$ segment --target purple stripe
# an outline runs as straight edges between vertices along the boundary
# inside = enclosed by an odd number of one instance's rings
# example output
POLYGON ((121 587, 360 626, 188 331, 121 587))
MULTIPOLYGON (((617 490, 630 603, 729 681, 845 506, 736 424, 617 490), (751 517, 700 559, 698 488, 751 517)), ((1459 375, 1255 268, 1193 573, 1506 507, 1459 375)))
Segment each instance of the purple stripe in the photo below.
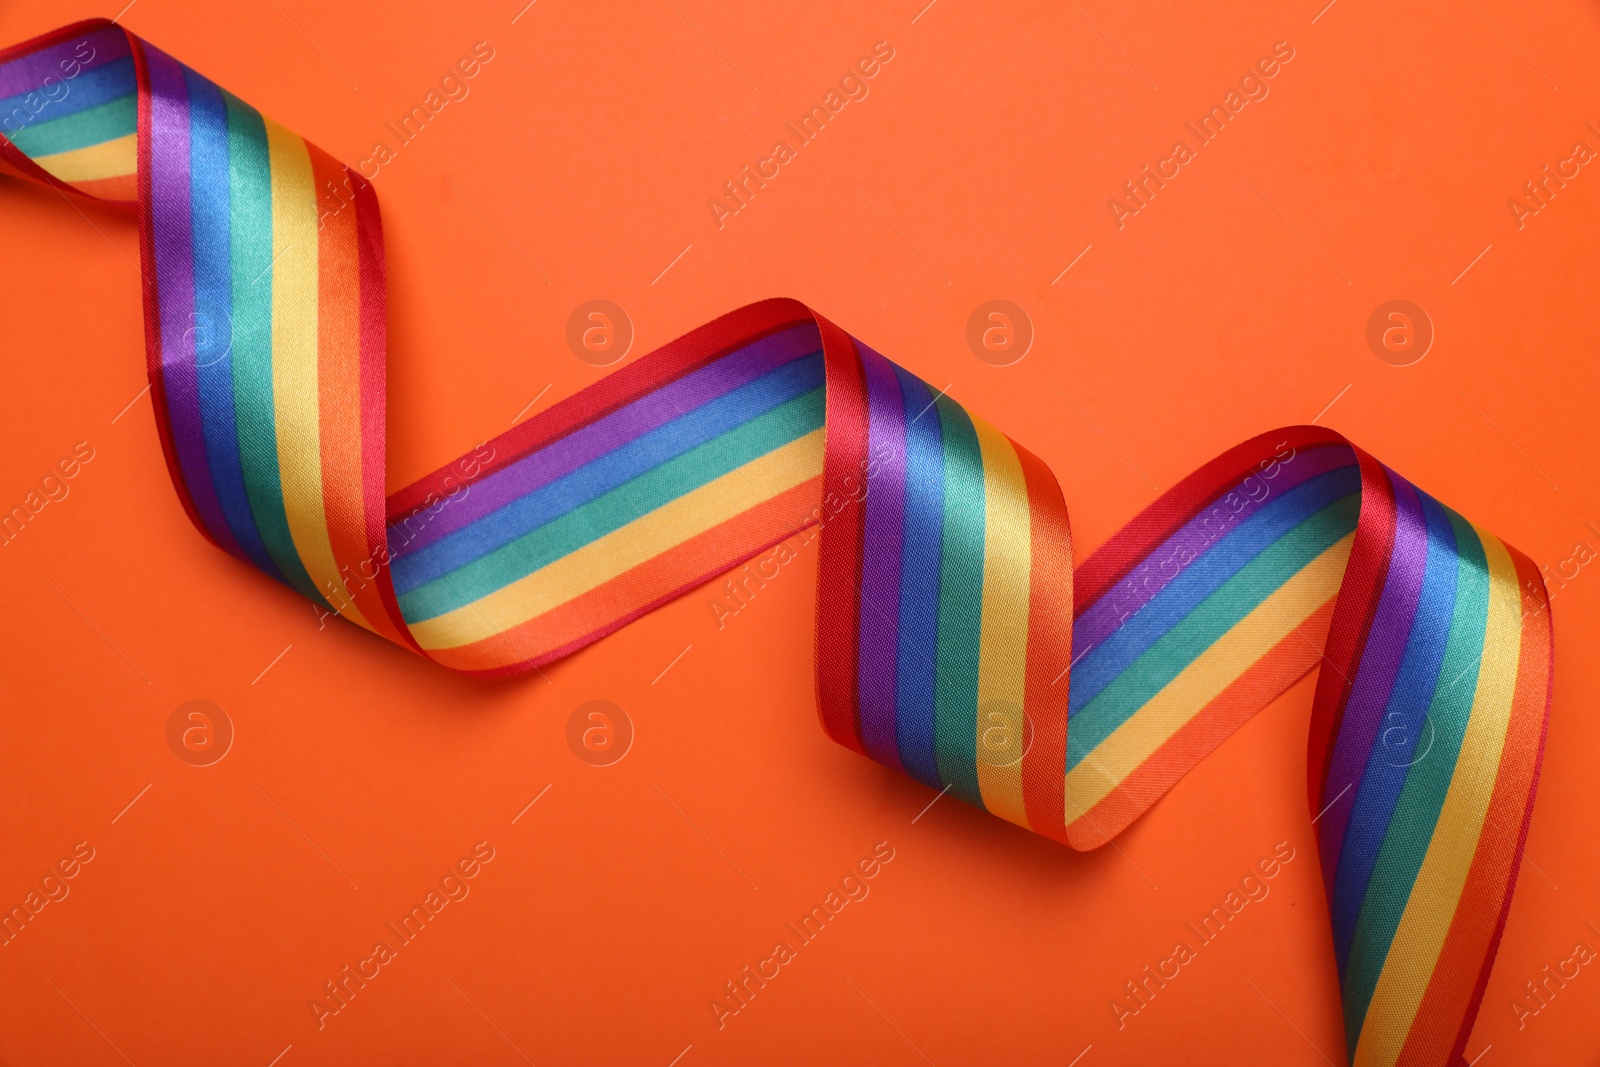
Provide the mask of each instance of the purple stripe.
POLYGON ((212 537, 225 549, 242 559, 247 559, 225 519, 210 474, 204 440, 194 348, 195 298, 189 163, 190 137, 188 92, 182 66, 155 48, 146 46, 150 83, 151 131, 150 160, 152 229, 156 263, 163 383, 170 435, 190 497, 212 537))
POLYGON ((79 62, 79 74, 126 57, 130 54, 127 36, 120 28, 112 27, 80 36, 0 65, 0 100, 42 88, 47 77, 63 80, 70 80, 62 68, 61 63, 79 62), (93 50, 92 58, 85 61, 78 58, 77 49, 86 41, 93 50))
MULTIPOLYGON (((442 509, 403 546, 399 538, 391 538, 391 552, 396 558, 412 554, 557 479, 659 427, 794 360, 820 350, 815 323, 807 323, 767 336, 632 402, 470 486, 470 491, 457 496, 449 509, 442 509)), ((403 520, 390 524, 390 530, 403 530, 403 520)))
POLYGON ((904 531, 906 429, 904 401, 894 369, 884 357, 859 343, 868 394, 868 458, 873 465, 866 492, 860 592, 858 678, 860 733, 866 753, 876 761, 901 770, 896 724, 901 563, 904 531))
POLYGON ((1334 469, 1356 465, 1354 454, 1345 445, 1329 445, 1306 450, 1280 466, 1273 479, 1253 476, 1270 491, 1254 500, 1245 495, 1246 505, 1236 512, 1220 499, 1207 507, 1158 546, 1074 620, 1074 661, 1089 653, 1182 573, 1182 567, 1164 575, 1165 568, 1147 562, 1156 559, 1186 558, 1193 561, 1268 503, 1294 487, 1334 469))
MULTIPOLYGON (((1379 733, 1413 625, 1425 574, 1428 537, 1426 522, 1414 487, 1384 467, 1395 495, 1396 511, 1394 543, 1387 576, 1340 723, 1324 792, 1324 805, 1361 779, 1379 733)), ((1332 890, 1349 819, 1356 806, 1350 802, 1329 805, 1319 826, 1320 850, 1325 885, 1332 890)))

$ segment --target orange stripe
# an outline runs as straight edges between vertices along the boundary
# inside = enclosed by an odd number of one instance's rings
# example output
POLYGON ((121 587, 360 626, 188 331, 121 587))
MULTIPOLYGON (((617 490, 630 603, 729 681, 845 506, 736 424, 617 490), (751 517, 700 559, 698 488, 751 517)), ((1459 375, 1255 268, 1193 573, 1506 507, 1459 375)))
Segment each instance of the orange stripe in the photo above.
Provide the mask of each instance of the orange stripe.
POLYGON ((107 201, 132 203, 137 201, 137 173, 100 179, 71 182, 72 188, 85 195, 107 201))
POLYGON ((1064 782, 1068 724, 1068 679, 1062 672, 1069 666, 1072 653, 1072 554, 1068 516, 1058 483, 1044 462, 1012 441, 1023 472, 1029 501, 1031 560, 1029 590, 1028 643, 1024 684, 1025 715, 1032 728, 1031 744, 1024 753, 1021 773, 1025 812, 1032 830, 1060 841, 1066 841, 1064 782))
POLYGON ((1427 1067, 1442 1063, 1466 1036, 1472 1003, 1488 973, 1517 876, 1516 862, 1531 817, 1539 754, 1544 735, 1550 644, 1548 602, 1527 596, 1528 581, 1538 581, 1538 570, 1520 552, 1510 549, 1524 593, 1522 624, 1524 628, 1511 719, 1482 833, 1449 929, 1411 1029, 1397 1061, 1397 1067, 1427 1067))
MULTIPOLYGON (((66 183, 61 183, 85 195, 109 201, 137 202, 137 173, 107 178, 66 183)), ((27 157, 18 155, 26 163, 20 165, 0 150, 0 176, 8 176, 51 184, 51 176, 27 157), (23 169, 24 165, 33 169, 23 169)), ((1 135, 0 144, 10 145, 1 135)), ((12 146, 8 151, 17 152, 12 146)))
POLYGON ((431 653, 436 661, 449 668, 468 671, 494 671, 542 657, 557 650, 570 651, 599 639, 636 616, 731 567, 805 526, 820 498, 822 478, 812 478, 660 554, 592 590, 503 633, 472 644, 431 653), (585 635, 574 642, 572 634, 585 635))
MULTIPOLYGON (((376 583, 370 580, 378 571, 367 545, 365 517, 360 510, 360 501, 349 498, 348 487, 362 484, 361 454, 359 286, 350 282, 360 277, 357 220, 354 204, 336 198, 328 190, 329 183, 340 190, 345 168, 319 149, 307 143, 319 213, 318 246, 318 395, 323 502, 334 561, 342 577, 339 592, 349 594, 360 614, 377 633, 404 645, 405 641, 388 616, 376 583)), ((344 601, 330 596, 336 608, 344 601)))
POLYGON ((1218 746, 1320 662, 1337 598, 1332 598, 1247 669, 1089 811, 1068 826, 1068 842, 1080 851, 1099 847, 1125 829, 1218 746))

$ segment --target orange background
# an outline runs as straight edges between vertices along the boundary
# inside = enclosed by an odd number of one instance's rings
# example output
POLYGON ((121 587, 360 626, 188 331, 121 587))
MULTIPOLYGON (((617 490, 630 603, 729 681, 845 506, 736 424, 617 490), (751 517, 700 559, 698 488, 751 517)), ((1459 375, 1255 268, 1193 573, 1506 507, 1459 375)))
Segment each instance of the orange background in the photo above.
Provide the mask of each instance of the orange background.
MULTIPOLYGON (((1303 782, 1309 682, 1262 713, 1111 848, 1080 856, 946 798, 913 823, 935 794, 827 742, 812 709, 813 547, 719 630, 702 589, 537 676, 499 684, 460 679, 342 623, 320 630, 308 605, 203 543, 174 500, 152 422, 144 381, 136 233, 132 218, 9 179, 1 182, 0 504, 9 510, 81 439, 96 457, 1 556, 0 901, 9 910, 80 840, 96 857, 0 956, 0 1063, 673 1063, 1069 1064, 1343 1062, 1335 973, 1303 782), (1107 1004, 1281 840, 1297 850, 1270 890, 1120 1031, 1107 1004), (881 840, 896 856, 814 943, 719 1031, 708 1003, 881 840), (308 1002, 483 840, 496 856, 427 929, 320 1030, 308 1002), (186 766, 166 746, 167 718, 191 698, 219 703, 237 728, 232 750, 214 767, 186 766), (620 704, 637 732, 626 759, 593 768, 567 747, 567 717, 592 698, 620 704)), ((1581 139, 1600 149, 1600 18, 1592 5, 1463 0, 1162 4, 1159 16, 1114 3, 830 2, 756 5, 677 0, 588 3, 482 3, 136 0, 124 24, 353 164, 480 39, 496 58, 379 176, 390 268, 390 485, 397 488, 603 374, 567 350, 567 316, 592 297, 627 308, 640 354, 751 299, 793 294, 1002 427, 1058 472, 1084 554, 1167 486, 1246 435, 1318 417, 1552 568, 1600 542, 1595 273, 1600 177, 1588 166, 1520 230, 1506 202, 1581 139), (882 39, 896 51, 869 88, 720 231, 705 203, 882 39), (1295 51, 1269 88, 1120 231, 1105 204, 1281 40, 1295 51), (1009 368, 981 363, 965 344, 967 316, 992 297, 1017 301, 1037 328, 1032 352, 1009 368), (1438 332, 1426 359, 1396 368, 1367 349, 1368 314, 1395 297, 1421 304, 1438 332)), ((1581 941, 1600 949, 1600 861, 1593 832, 1600 566, 1587 565, 1556 593, 1557 677, 1541 791, 1505 939, 1467 1055, 1483 1064, 1591 1062, 1599 1051, 1600 973, 1587 968, 1519 1030, 1510 1000, 1581 941)), ((115 10, 57 1, 0 9, 0 42, 115 10)))

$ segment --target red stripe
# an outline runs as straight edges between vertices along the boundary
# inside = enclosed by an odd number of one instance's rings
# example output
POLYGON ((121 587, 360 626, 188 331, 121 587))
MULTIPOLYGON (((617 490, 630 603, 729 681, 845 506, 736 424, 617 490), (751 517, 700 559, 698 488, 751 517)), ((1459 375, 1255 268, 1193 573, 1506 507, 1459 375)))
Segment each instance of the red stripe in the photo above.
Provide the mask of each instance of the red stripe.
MULTIPOLYGON (((117 25, 106 18, 92 18, 79 21, 35 37, 21 43, 0 50, 0 65, 7 62, 50 47, 76 35, 113 28, 117 25)), ((131 43, 137 40, 131 35, 127 35, 131 43)))
POLYGON ((1025 480, 1030 512, 1030 546, 1029 607, 1024 699, 1025 712, 1032 725, 1032 743, 1024 754, 1021 771, 1025 811, 1031 829, 1060 841, 1066 841, 1064 781, 1068 728, 1069 666, 1072 653, 1072 547, 1068 515, 1059 483, 1043 461, 1013 441, 1025 480))
POLYGON ((822 499, 823 523, 819 553, 818 588, 815 631, 817 703, 823 729, 838 743, 866 755, 859 731, 858 689, 860 580, 865 509, 854 501, 850 485, 863 483, 868 439, 868 400, 862 363, 853 340, 832 323, 816 315, 824 346, 827 409, 822 499))
POLYGON ((369 549, 366 516, 352 507, 349 489, 362 484, 365 464, 361 398, 361 290, 347 283, 360 275, 360 251, 357 218, 342 201, 334 202, 328 186, 338 189, 346 169, 319 148, 307 143, 313 178, 313 196, 319 213, 317 251, 317 361, 320 470, 325 521, 336 571, 336 589, 321 591, 336 608, 347 597, 377 633, 398 641, 400 636, 393 631, 376 584, 377 562, 369 549))
POLYGON ((354 191, 359 289, 359 317, 358 321, 361 458, 361 498, 363 533, 369 559, 378 564, 374 583, 388 631, 400 643, 422 652, 406 625, 393 588, 385 518, 386 380, 386 266, 381 216, 375 190, 359 173, 344 167, 354 191))
MULTIPOLYGON (((1332 749, 1386 579, 1392 554, 1396 523, 1396 502, 1391 481, 1383 466, 1362 450, 1352 447, 1360 463, 1362 493, 1356 532, 1338 596, 1334 617, 1314 698, 1308 739, 1307 780, 1309 810, 1316 813, 1324 805, 1332 749)), ((1326 886, 1331 894, 1333 866, 1342 843, 1335 842, 1322 858, 1326 886)))

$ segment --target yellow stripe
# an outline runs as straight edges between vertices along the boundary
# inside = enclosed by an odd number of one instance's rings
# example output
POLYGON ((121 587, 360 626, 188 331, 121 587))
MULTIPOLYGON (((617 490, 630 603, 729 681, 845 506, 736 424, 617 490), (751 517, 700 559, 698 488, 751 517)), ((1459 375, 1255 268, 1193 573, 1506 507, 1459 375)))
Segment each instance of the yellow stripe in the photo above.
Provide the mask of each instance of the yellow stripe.
POLYGON ((1397 1061, 1455 915, 1492 796, 1514 699, 1521 641, 1521 596, 1513 562, 1502 542, 1474 526, 1485 548, 1490 578, 1488 617, 1477 686, 1462 745, 1433 835, 1374 991, 1353 1060, 1358 1067, 1389 1067, 1397 1061))
POLYGON ((1066 797, 1070 823, 1073 813, 1087 813, 1241 675, 1337 594, 1353 540, 1353 533, 1337 541, 1288 580, 1192 662, 1149 701, 1123 723, 1066 775, 1066 797))
POLYGON ((977 771, 982 799, 986 810, 1028 828, 1022 785, 1022 760, 1027 733, 1025 719, 1025 681, 1031 559, 1031 525, 1025 478, 1014 447, 1006 437, 981 419, 973 418, 982 456, 985 486, 985 545, 976 728, 977 771))
POLYGON ((57 179, 70 183, 108 179, 133 174, 137 168, 137 134, 129 134, 122 137, 74 150, 38 157, 33 161, 57 179))
POLYGON ((265 123, 270 155, 274 265, 272 269, 272 319, 274 412, 283 498, 292 541, 313 583, 336 603, 349 602, 341 611, 344 617, 371 628, 354 603, 344 596, 329 537, 323 498, 318 371, 318 221, 312 166, 304 140, 268 118, 265 123))
POLYGON ((825 431, 820 428, 734 470, 478 600, 433 619, 410 624, 411 632, 425 650, 454 649, 497 635, 589 591, 693 537, 821 474, 825 431))

